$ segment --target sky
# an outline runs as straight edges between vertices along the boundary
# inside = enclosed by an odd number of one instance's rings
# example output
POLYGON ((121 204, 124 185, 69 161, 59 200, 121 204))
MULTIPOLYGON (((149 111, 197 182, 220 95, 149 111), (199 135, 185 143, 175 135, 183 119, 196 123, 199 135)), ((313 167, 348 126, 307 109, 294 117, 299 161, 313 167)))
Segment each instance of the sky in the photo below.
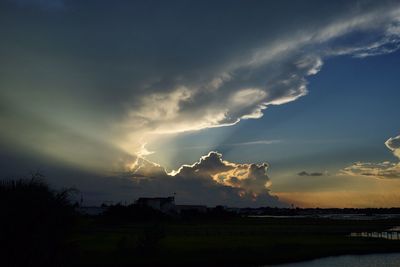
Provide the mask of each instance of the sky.
POLYGON ((104 1, 52 0, 7 0, 0 3, 0 165, 3 179, 26 176, 35 171, 43 173, 49 183, 56 187, 75 187, 80 190, 86 205, 97 205, 106 201, 132 201, 139 197, 176 195, 176 203, 247 207, 270 206, 287 207, 293 205, 304 207, 400 207, 400 131, 398 126, 400 90, 400 3, 396 1, 210 1, 104 1))

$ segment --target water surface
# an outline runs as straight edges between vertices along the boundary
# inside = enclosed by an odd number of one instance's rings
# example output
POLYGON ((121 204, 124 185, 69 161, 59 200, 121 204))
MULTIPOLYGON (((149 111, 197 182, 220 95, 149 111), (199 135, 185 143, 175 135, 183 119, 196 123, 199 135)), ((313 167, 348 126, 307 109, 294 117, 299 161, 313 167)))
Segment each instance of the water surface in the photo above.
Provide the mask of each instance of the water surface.
POLYGON ((298 263, 287 264, 279 265, 273 265, 279 267, 400 267, 400 253, 393 253, 391 254, 381 254, 359 255, 350 255, 330 257, 309 261, 298 263))

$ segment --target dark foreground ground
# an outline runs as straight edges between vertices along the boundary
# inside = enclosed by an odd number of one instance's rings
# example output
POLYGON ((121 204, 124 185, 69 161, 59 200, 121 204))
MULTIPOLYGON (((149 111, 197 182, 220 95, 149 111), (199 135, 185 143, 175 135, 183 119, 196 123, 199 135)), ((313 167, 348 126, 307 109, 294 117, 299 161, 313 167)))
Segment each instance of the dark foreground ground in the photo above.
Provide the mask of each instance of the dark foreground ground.
MULTIPOLYGON (((42 180, 42 175, 35 175, 30 179, 8 180, 0 180, 0 266, 184 266, 254 266, 299 261, 321 257, 345 254, 358 254, 400 252, 400 241, 348 236, 352 232, 379 232, 395 226, 400 226, 400 219, 396 216, 378 220, 372 216, 370 220, 336 220, 325 218, 310 218, 315 216, 330 214, 338 210, 264 209, 262 211, 274 215, 290 215, 285 218, 252 218, 238 215, 221 207, 210 208, 201 213, 190 211, 172 214, 168 216, 158 211, 135 204, 125 205, 118 204, 109 206, 101 216, 85 216, 79 213, 79 205, 70 203, 69 196, 73 191, 69 190, 54 191, 42 180), (311 217, 290 217, 304 213, 311 217)), ((339 210, 340 213, 375 214, 400 214, 398 209, 376 210, 339 210)))
POLYGON ((349 237, 350 232, 371 231, 381 231, 400 224, 399 219, 363 221, 353 221, 301 218, 245 218, 201 219, 182 221, 170 221, 138 223, 105 223, 93 217, 80 218, 79 225, 68 242, 75 252, 74 259, 71 264, 97 266, 115 265, 164 266, 255 266, 299 261, 334 255, 400 252, 400 241, 370 238, 354 237, 349 237))

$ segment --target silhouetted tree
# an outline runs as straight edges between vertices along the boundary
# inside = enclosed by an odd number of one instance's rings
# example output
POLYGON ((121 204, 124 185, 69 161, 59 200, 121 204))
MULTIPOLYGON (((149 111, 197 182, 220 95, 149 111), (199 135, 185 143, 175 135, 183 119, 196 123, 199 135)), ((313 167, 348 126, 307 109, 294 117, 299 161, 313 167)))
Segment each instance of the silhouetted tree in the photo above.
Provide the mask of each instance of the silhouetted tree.
POLYGON ((3 249, 0 250, 0 266, 61 266, 65 264, 66 257, 65 253, 67 252, 65 239, 72 228, 75 216, 74 210, 69 200, 70 189, 58 191, 53 191, 49 187, 43 180, 43 176, 39 174, 33 174, 31 179, 3 180, 0 181, 0 240, 3 249))

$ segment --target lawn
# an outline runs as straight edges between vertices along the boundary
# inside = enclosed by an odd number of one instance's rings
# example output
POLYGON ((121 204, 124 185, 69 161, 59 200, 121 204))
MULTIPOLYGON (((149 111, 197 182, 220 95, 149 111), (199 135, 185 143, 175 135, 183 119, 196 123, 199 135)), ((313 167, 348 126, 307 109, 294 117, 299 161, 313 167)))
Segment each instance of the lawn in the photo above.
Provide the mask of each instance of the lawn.
POLYGON ((361 254, 385 252, 400 252, 400 241, 349 237, 350 233, 354 231, 380 231, 390 227, 400 225, 400 221, 396 220, 356 221, 345 221, 322 219, 299 218, 295 219, 261 218, 234 218, 214 220, 193 220, 189 221, 167 220, 160 222, 107 224, 96 218, 82 218, 82 222, 69 242, 76 248, 76 264, 103 265, 181 266, 253 266, 297 261, 333 255, 350 254, 361 254))

